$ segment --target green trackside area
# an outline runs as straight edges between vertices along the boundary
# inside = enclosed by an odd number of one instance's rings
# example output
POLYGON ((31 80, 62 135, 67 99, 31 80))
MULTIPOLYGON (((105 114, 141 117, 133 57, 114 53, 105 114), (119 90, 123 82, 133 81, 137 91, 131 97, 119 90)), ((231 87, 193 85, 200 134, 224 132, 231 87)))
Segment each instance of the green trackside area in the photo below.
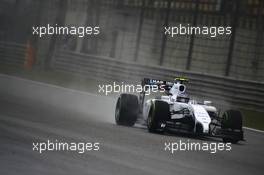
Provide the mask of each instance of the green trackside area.
MULTIPOLYGON (((31 80, 52 84, 64 87, 78 90, 85 91, 92 93, 98 93, 98 85, 100 84, 111 83, 109 80, 109 82, 103 81, 87 78, 83 76, 70 74, 68 73, 57 72, 52 70, 47 71, 35 69, 28 71, 30 70, 25 70, 22 68, 17 68, 11 67, 4 65, 0 65, 0 73, 19 77, 31 80)), ((249 110, 241 109, 241 111, 243 115, 243 120, 244 126, 256 129, 263 130, 264 132, 264 112, 260 112, 249 110)))
POLYGON ((243 114, 243 118, 244 126, 256 129, 263 130, 264 132, 264 113, 262 112, 253 111, 249 110, 241 110, 242 114, 243 114))

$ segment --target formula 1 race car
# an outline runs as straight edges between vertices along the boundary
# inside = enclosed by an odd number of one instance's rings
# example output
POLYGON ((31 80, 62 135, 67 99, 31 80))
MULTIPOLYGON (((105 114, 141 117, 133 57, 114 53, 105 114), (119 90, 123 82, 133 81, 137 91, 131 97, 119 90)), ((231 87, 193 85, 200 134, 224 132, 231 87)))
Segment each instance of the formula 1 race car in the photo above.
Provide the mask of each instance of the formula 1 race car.
POLYGON ((186 92, 186 84, 188 80, 184 78, 176 78, 174 82, 165 81, 145 78, 142 81, 142 90, 139 95, 129 94, 121 94, 118 98, 116 105, 115 116, 115 120, 118 125, 132 126, 137 122, 144 123, 147 127, 149 132, 162 132, 167 130, 171 130, 182 133, 191 133, 197 135, 218 137, 223 139, 224 142, 236 143, 241 140, 244 140, 244 136, 242 126, 242 116, 240 112, 235 110, 226 110, 221 116, 215 106, 212 106, 210 101, 204 101, 203 103, 199 103, 195 100, 191 100, 186 92), (151 95, 146 95, 146 91, 152 88, 156 92, 163 94, 157 97, 151 97, 151 95))

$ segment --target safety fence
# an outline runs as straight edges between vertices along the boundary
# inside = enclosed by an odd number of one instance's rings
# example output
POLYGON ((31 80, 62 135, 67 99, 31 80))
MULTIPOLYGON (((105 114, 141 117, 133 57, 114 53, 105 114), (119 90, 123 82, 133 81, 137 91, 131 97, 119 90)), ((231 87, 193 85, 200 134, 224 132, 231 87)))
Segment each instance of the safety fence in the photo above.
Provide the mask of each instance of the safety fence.
POLYGON ((0 29, 0 37, 8 41, 22 43, 31 39, 36 41, 34 46, 43 52, 43 58, 38 58, 49 68, 50 59, 55 47, 63 47, 68 50, 93 55, 109 57, 126 61, 135 61, 141 64, 153 64, 170 68, 203 73, 219 76, 227 76, 242 80, 252 80, 264 82, 264 25, 263 21, 264 13, 264 0, 55 0, 27 0, 27 4, 20 1, 6 1, 1 2, 0 6, 2 15, 0 29), (38 38, 37 35, 32 36, 32 26, 45 26, 48 24, 62 26, 100 26, 100 35, 80 38, 76 35, 54 36, 38 38), (179 27, 180 25, 184 26, 207 27, 232 27, 232 35, 218 35, 214 37, 207 35, 194 34, 178 35, 173 37, 164 34, 164 27, 179 27))
POLYGON ((0 64, 9 65, 7 66, 21 67, 24 63, 25 59, 25 55, 26 45, 22 44, 13 43, 7 42, 0 42, 0 64))

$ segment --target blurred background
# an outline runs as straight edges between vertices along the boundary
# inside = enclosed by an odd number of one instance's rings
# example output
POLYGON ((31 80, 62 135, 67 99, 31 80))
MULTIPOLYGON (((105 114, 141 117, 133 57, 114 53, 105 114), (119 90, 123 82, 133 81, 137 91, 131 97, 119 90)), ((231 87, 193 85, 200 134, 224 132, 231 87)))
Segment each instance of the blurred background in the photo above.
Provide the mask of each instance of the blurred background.
MULTIPOLYGON (((44 0, 0 0, 0 72, 29 78, 69 87, 93 90, 92 81, 100 82, 114 81, 137 82, 144 77, 156 78, 169 80, 176 76, 184 76, 190 78, 190 89, 189 93, 199 98, 210 99, 221 105, 234 107, 245 110, 264 112, 264 43, 263 38, 264 18, 264 1, 260 0, 44 0), (62 26, 100 26, 100 34, 95 36, 87 36, 83 38, 70 35, 47 35, 41 38, 32 35, 32 26, 48 26, 46 24, 62 26), (178 24, 196 26, 232 26, 232 35, 221 35, 214 38, 202 35, 180 35, 173 38, 164 35, 164 26, 178 26, 178 24)), ((253 114, 257 116, 263 115, 261 113, 253 114)))

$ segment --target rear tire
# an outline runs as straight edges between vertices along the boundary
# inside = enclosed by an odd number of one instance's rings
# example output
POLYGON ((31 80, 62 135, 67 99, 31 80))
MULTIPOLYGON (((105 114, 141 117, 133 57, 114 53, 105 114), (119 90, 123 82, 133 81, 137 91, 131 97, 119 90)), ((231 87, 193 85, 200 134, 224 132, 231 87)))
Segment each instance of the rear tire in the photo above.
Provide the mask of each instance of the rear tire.
POLYGON ((137 117, 139 113, 139 105, 138 98, 136 95, 128 94, 121 94, 117 101, 116 105, 115 114, 115 120, 117 125, 132 126, 134 125, 137 119, 137 117))
POLYGON ((170 111, 169 104, 167 102, 161 101, 154 101, 151 106, 150 109, 148 117, 147 122, 148 131, 151 132, 157 132, 162 129, 160 125, 168 120, 170 116, 170 111))

